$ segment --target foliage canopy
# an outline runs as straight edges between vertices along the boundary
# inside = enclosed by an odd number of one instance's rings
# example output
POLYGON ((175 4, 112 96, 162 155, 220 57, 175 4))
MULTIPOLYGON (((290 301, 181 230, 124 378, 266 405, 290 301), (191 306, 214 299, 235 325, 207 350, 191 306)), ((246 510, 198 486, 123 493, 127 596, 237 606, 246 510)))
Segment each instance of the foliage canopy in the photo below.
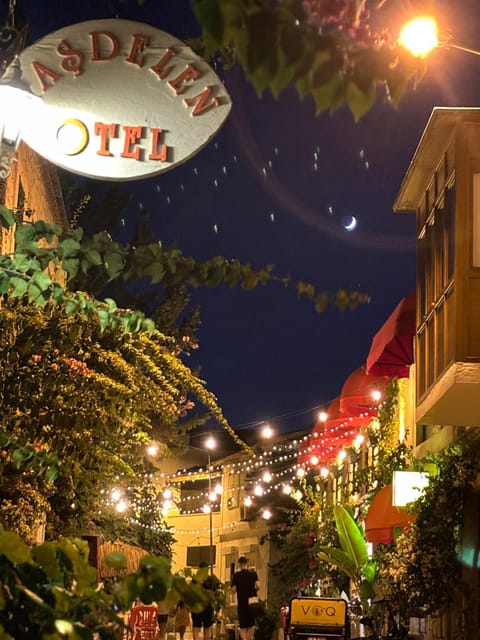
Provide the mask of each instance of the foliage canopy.
POLYGON ((220 58, 227 66, 237 59, 260 96, 267 88, 276 96, 292 85, 301 98, 308 96, 314 100, 317 113, 328 110, 332 112, 346 104, 357 120, 370 110, 377 98, 380 86, 392 104, 398 104, 410 85, 420 77, 424 65, 399 46, 388 31, 389 16, 383 17, 382 7, 390 3, 349 0, 219 0, 191 0, 191 5, 202 28, 202 41, 194 43, 207 58, 220 54, 220 58))

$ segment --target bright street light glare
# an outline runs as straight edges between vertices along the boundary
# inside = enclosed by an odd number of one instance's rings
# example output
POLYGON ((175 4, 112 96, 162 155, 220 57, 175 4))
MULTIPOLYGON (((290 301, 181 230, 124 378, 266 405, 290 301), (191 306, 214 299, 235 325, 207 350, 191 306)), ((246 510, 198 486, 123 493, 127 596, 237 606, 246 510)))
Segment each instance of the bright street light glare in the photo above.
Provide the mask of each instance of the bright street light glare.
POLYGON ((208 450, 212 450, 216 448, 216 440, 211 436, 210 435, 206 441, 205 445, 208 450))
POLYGON ((159 452, 159 446, 153 443, 149 445, 148 445, 146 450, 148 455, 152 457, 156 456, 159 452))
POLYGON ((411 53, 414 57, 425 57, 439 44, 436 21, 431 17, 418 17, 406 24, 402 29, 399 38, 399 44, 411 53))
POLYGON ((273 429, 270 425, 266 424, 267 425, 264 425, 261 431, 261 437, 265 439, 269 439, 273 437, 274 433, 273 429))

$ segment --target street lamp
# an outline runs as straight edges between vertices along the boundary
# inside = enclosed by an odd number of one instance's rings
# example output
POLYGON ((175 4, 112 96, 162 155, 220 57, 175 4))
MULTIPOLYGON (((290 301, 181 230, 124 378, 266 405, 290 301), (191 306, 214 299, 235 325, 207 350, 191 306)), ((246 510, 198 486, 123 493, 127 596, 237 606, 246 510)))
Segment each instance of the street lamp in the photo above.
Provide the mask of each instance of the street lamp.
POLYGON ((0 179, 6 180, 10 174, 10 165, 21 138, 22 129, 26 122, 34 120, 33 109, 37 109, 42 103, 41 98, 32 94, 28 85, 21 78, 21 70, 17 56, 7 68, 5 72, 0 78, 0 179))
POLYGON ((425 57, 435 48, 440 47, 450 49, 454 49, 475 55, 480 55, 480 51, 453 42, 451 37, 445 34, 439 34, 437 24, 434 18, 429 16, 421 16, 413 19, 404 25, 402 29, 398 40, 399 44, 416 57, 425 57))
POLYGON ((213 513, 212 490, 211 458, 211 451, 216 448, 216 440, 211 436, 209 436, 206 441, 205 445, 207 449, 208 459, 208 484, 209 528, 209 569, 210 575, 213 575, 213 566, 214 562, 213 557, 213 513))

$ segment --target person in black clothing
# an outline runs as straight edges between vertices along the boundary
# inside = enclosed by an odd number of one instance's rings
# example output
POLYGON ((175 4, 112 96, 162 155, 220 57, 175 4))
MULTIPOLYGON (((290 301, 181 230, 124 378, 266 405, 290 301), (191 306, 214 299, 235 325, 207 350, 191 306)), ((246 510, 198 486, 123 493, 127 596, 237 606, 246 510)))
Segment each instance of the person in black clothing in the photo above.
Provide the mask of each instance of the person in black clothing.
MULTIPOLYGON (((201 630, 203 626, 203 640, 211 640, 212 635, 211 630, 214 620, 215 614, 213 606, 210 603, 204 610, 198 613, 191 611, 192 623, 192 630, 193 640, 199 640, 201 630)), ((202 584, 203 588, 215 591, 218 581, 215 576, 209 575, 202 584)), ((208 566, 206 562, 201 562, 198 568, 204 568, 208 566)))
POLYGON ((239 570, 234 573, 231 584, 231 591, 237 595, 237 609, 241 640, 252 640, 255 627, 255 614, 253 609, 249 604, 249 598, 256 598, 259 587, 258 576, 256 572, 248 569, 248 559, 243 556, 238 559, 239 570))

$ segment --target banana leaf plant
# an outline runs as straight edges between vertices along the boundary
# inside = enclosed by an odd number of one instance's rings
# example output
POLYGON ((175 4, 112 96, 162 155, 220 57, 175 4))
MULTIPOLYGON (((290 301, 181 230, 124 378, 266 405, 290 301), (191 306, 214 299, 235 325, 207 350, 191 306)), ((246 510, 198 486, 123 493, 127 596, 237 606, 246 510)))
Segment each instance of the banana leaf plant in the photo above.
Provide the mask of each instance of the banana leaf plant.
POLYGON ((325 546, 321 547, 318 555, 318 559, 328 563, 347 575, 350 579, 354 590, 358 593, 361 601, 363 616, 368 616, 372 601, 375 595, 374 584, 376 573, 376 563, 369 558, 367 545, 363 530, 352 516, 347 508, 338 504, 334 509, 334 517, 341 548, 336 548, 325 546))

